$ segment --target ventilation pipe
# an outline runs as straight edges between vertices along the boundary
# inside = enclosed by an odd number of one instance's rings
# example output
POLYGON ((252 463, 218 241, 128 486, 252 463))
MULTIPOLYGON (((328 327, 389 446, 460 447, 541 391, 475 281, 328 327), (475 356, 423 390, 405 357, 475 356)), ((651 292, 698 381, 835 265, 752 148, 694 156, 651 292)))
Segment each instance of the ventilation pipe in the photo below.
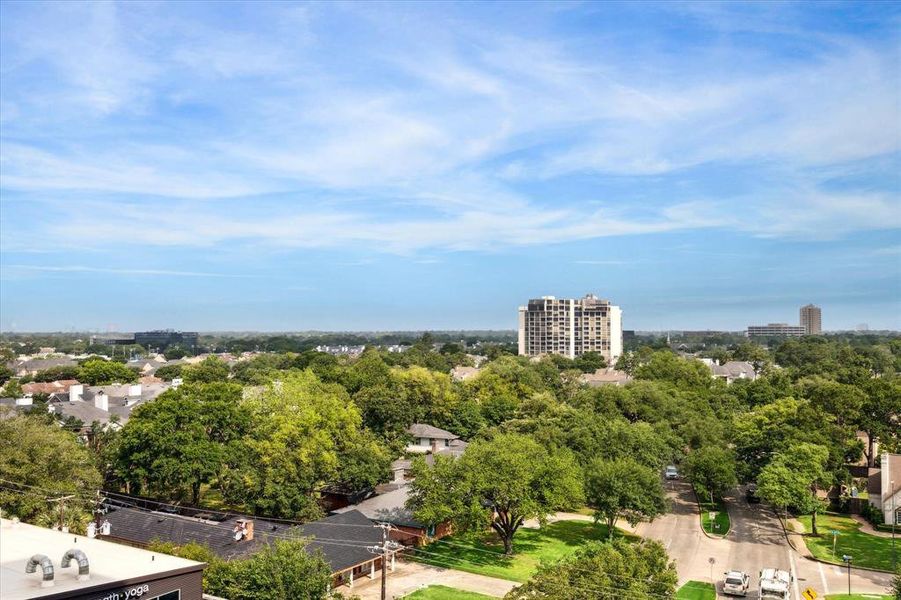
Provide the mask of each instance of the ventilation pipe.
POLYGON ((53 585, 54 575, 54 568, 50 559, 46 555, 36 554, 27 561, 25 572, 28 573, 35 573, 39 564, 42 571, 42 578, 41 587, 49 587, 53 585))
POLYGON ((61 562, 61 568, 69 568, 72 559, 77 560, 78 570, 77 580, 82 581, 89 579, 89 562, 87 557, 84 552, 79 549, 74 548, 67 551, 63 556, 61 562))

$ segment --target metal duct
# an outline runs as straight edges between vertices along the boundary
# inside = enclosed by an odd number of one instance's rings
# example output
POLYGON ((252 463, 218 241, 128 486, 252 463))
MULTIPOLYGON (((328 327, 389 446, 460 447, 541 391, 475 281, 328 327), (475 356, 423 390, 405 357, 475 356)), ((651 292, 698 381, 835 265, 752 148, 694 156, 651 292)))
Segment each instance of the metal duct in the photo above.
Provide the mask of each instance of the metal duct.
POLYGON ((89 574, 89 562, 87 557, 83 551, 79 549, 74 548, 67 551, 63 556, 61 562, 61 568, 68 568, 73 557, 77 562, 78 566, 78 576, 85 576, 89 574))
POLYGON ((38 565, 40 565, 43 574, 42 577, 42 581, 47 582, 52 582, 54 578, 54 568, 50 559, 45 555, 39 554, 35 554, 27 561, 25 572, 28 573, 35 573, 38 565))

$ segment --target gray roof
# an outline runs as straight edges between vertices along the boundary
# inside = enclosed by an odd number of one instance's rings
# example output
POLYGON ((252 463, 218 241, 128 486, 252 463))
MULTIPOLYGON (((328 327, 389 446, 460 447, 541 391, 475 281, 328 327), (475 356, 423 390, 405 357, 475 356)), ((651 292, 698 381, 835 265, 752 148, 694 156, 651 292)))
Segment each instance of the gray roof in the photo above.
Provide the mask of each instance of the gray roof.
POLYGON ((233 517, 217 522, 161 512, 155 512, 123 507, 114 507, 104 516, 111 524, 110 538, 144 546, 155 540, 168 541, 178 544, 197 542, 205 545, 222 558, 239 558, 248 556, 262 549, 270 542, 292 536, 312 538, 307 545, 307 552, 320 551, 334 574, 373 559, 366 546, 381 544, 381 531, 361 512, 353 510, 299 526, 274 522, 254 517, 246 517, 254 522, 254 540, 234 541, 233 530, 239 517, 233 517))
POLYGON ((407 432, 416 438, 446 439, 450 440, 456 439, 460 437, 450 432, 427 424, 415 423, 408 428, 407 432))
POLYGON ((372 497, 357 504, 336 510, 338 514, 357 510, 373 521, 386 522, 396 525, 407 526, 422 528, 423 524, 415 520, 411 511, 406 508, 406 502, 409 496, 409 485, 402 485, 394 489, 372 497))

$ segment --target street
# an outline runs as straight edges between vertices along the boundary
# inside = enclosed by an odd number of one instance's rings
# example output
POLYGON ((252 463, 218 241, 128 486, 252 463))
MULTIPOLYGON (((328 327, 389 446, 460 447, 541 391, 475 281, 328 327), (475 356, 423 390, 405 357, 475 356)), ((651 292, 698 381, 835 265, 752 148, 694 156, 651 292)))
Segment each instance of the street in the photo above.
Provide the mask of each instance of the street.
MULTIPOLYGON (((787 542, 780 523, 770 508, 763 504, 748 504, 738 490, 726 500, 733 527, 725 539, 711 539, 702 532, 694 495, 690 485, 682 481, 666 483, 671 504, 671 512, 653 522, 640 524, 636 530, 639 535, 657 540, 664 544, 677 566, 680 585, 690 580, 715 581, 720 592, 724 571, 739 570, 750 574, 752 583, 749 598, 756 594, 757 575, 760 570, 767 567, 789 570, 795 577, 792 589, 792 598, 800 600, 802 591, 810 586, 820 595, 847 592, 847 569, 814 561, 798 555, 787 542)), ((885 593, 892 577, 888 574, 852 569, 851 583, 852 591, 867 593, 885 593)))

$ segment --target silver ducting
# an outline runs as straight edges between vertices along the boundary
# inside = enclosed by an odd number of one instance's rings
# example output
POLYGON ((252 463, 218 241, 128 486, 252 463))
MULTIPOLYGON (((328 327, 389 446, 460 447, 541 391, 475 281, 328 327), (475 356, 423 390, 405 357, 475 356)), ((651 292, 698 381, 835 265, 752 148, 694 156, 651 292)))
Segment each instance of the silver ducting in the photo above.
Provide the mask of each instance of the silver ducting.
POLYGON ((68 568, 73 557, 77 562, 78 566, 78 575, 80 579, 86 578, 89 574, 89 562, 87 557, 83 551, 74 548, 67 551, 63 556, 61 562, 61 568, 68 568))
POLYGON ((35 573, 39 564, 42 571, 42 582, 52 582, 54 579, 54 568, 50 559, 45 555, 39 554, 35 554, 27 561, 25 572, 28 573, 35 573))

